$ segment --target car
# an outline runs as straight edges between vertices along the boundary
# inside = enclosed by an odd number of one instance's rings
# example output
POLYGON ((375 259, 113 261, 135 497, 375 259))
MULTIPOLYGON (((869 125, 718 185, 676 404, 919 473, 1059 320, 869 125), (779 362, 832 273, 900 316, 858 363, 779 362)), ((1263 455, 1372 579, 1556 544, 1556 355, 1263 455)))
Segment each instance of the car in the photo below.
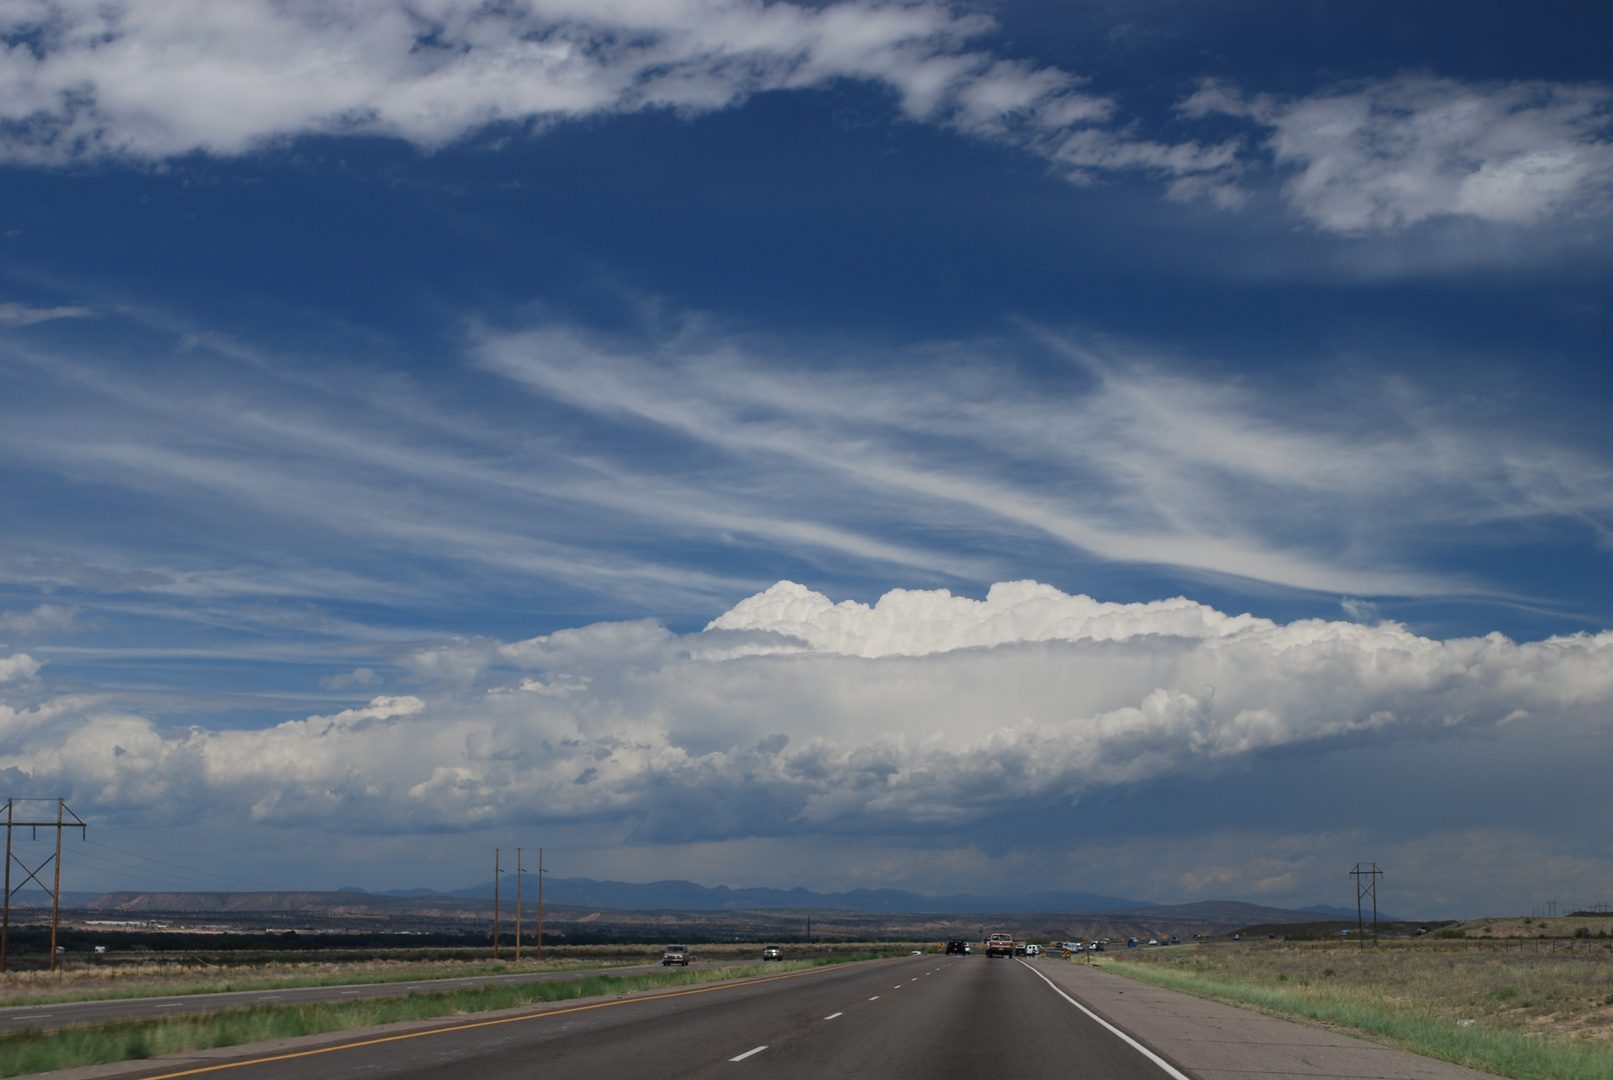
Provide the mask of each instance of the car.
POLYGON ((1134 938, 1128 938, 1127 943, 1127 948, 1137 948, 1139 944, 1138 940, 1134 938))
POLYGON ((1042 951, 1042 946, 1034 944, 1030 944, 1025 947, 1025 954, 1028 956, 1039 956, 1042 951))
POLYGON ((954 940, 945 942, 944 949, 944 955, 970 955, 970 946, 967 941, 959 940, 954 940))
POLYGON ((769 945, 764 948, 762 958, 763 962, 774 961, 783 961, 782 948, 776 945, 769 945))
POLYGON ((693 958, 686 945, 667 945, 662 958, 662 966, 687 966, 693 958))
POLYGON ((1152 946, 1156 946, 1160 944, 1158 940, 1154 938, 1150 938, 1147 943, 1148 945, 1152 946))
POLYGON ((920 956, 924 955, 922 950, 912 950, 910 955, 915 956, 920 956))
POLYGON ((1004 956, 1013 957, 1016 953, 1016 946, 1011 935, 1006 933, 993 933, 989 938, 987 944, 987 957, 991 958, 1004 956))

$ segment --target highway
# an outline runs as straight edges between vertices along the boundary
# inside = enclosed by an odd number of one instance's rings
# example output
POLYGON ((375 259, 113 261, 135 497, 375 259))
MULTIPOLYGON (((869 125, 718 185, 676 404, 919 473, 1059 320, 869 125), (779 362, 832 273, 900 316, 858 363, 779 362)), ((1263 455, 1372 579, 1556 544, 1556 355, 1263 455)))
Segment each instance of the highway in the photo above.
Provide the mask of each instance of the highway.
MULTIPOLYGON (((457 1019, 390 1038, 372 1033, 309 1052, 240 1050, 238 1055, 211 1061, 204 1074, 251 1080, 314 1080, 357 1076, 428 1080, 494 1080, 541 1075, 572 1080, 720 1077, 730 1080, 843 1077, 907 1080, 1068 1077, 1074 1068, 1085 1080, 1186 1080, 1075 1005, 1036 972, 1037 962, 928 955, 789 973, 722 987, 695 987, 629 999, 536 1008, 524 1015, 457 1019)), ((183 1063, 148 1062, 125 1076, 154 1078, 196 1075, 195 1060, 183 1063)))
MULTIPOLYGON (((494 985, 560 981, 603 975, 629 975, 667 970, 658 963, 616 967, 408 981, 286 988, 56 1003, 0 1008, 0 1032, 53 1029, 67 1026, 128 1019, 145 1019, 173 1015, 199 1014, 258 1005, 291 1005, 406 996, 412 992, 442 993, 494 985)), ((696 963, 691 967, 710 966, 696 963)))

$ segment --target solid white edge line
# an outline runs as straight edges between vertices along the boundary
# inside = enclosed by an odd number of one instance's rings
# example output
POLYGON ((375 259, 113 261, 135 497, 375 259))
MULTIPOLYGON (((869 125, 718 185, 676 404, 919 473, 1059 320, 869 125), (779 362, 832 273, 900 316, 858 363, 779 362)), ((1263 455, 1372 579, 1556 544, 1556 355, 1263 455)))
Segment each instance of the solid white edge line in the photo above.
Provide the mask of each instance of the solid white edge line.
POLYGON ((729 1059, 732 1063, 744 1060, 766 1049, 767 1045, 761 1045, 729 1059))
POLYGON ((837 1012, 823 1018, 825 1020, 831 1020, 843 1015, 843 1012, 837 1012))
POLYGON ((1064 999, 1107 1030, 1118 1037, 1154 1063, 1175 1080, 1188 1080, 1190 1079, 1155 1053, 1123 1031, 1094 1013, 1085 1006, 1068 995, 1065 991, 1023 960, 1019 962, 1058 993, 1064 999))

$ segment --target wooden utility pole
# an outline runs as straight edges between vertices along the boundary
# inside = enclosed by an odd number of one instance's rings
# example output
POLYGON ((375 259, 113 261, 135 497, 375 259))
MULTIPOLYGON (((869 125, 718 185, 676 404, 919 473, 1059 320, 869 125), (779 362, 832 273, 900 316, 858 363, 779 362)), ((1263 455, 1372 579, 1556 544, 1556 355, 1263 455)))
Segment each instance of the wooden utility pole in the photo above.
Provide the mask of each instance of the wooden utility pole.
POLYGON ((538 958, 541 963, 544 959, 543 944, 543 876, 544 872, 543 865, 543 848, 539 848, 538 890, 538 925, 537 938, 538 958))
POLYGON ((518 963, 521 956, 522 876, 523 872, 522 863, 522 848, 518 847, 517 852, 518 859, 517 872, 517 897, 515 943, 515 959, 518 963))
POLYGON ((499 959, 499 934, 500 930, 499 911, 499 878, 501 871, 499 867, 500 849, 495 848, 495 876, 493 946, 493 959, 499 959))

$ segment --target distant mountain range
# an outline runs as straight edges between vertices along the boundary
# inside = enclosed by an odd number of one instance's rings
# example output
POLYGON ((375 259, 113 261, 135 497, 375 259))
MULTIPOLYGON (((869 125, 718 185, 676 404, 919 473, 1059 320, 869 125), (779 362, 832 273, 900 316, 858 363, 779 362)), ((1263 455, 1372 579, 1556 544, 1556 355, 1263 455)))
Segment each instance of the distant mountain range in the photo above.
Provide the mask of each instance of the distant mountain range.
MULTIPOLYGON (((1076 891, 1043 891, 996 897, 962 894, 934 897, 896 889, 862 889, 824 894, 799 887, 793 889, 708 887, 680 879, 637 884, 575 877, 546 880, 544 901, 557 906, 631 912, 667 911, 700 912, 814 910, 903 915, 974 915, 1037 912, 1094 913, 1196 912, 1209 907, 1204 903, 1165 906, 1131 899, 1076 891)), ((63 908, 116 910, 137 896, 166 897, 160 906, 170 910, 296 910, 306 905, 323 908, 343 903, 341 897, 410 900, 492 900, 494 888, 491 882, 445 892, 422 888, 372 891, 350 886, 331 892, 131 894, 63 891, 63 908)), ((1259 909, 1259 919, 1311 914, 1323 919, 1355 919, 1356 910, 1320 904, 1298 909, 1259 909)), ((17 907, 49 907, 49 894, 35 889, 20 890, 11 901, 17 907)), ((514 883, 506 878, 500 893, 509 902, 514 899, 514 883)), ((529 879, 524 886, 529 901, 536 901, 536 884, 529 879)), ((1380 922, 1401 921, 1396 916, 1379 912, 1380 922)), ((1256 921, 1254 905, 1244 905, 1250 922, 1256 921)), ((1210 902, 1218 908, 1240 902, 1210 902)))
MULTIPOLYGON (((1328 915, 1345 919, 1353 919, 1357 917, 1357 909, 1331 906, 1327 905, 1313 905, 1297 910, 1328 915)), ((1377 918, 1381 922, 1396 922, 1407 921, 1379 911, 1377 918)), ((1365 913, 1366 920, 1370 922, 1372 918, 1372 914, 1369 908, 1365 913)))
MULTIPOLYGON (((1084 892, 1044 891, 997 898, 963 894, 935 897, 894 889, 860 889, 847 892, 821 893, 798 887, 793 889, 708 887, 684 880, 632 883, 576 878, 550 879, 545 881, 544 899, 553 904, 627 911, 675 910, 682 911, 788 910, 822 909, 897 914, 982 914, 1035 911, 1078 912, 1112 910, 1136 910, 1155 906, 1150 903, 1084 892)), ((490 882, 438 895, 491 900, 494 886, 490 882)), ((428 890, 389 890, 382 894, 409 897, 434 895, 428 890)), ((500 894, 513 897, 513 884, 506 879, 500 894)), ((535 894, 535 885, 529 880, 524 887, 535 894)))

